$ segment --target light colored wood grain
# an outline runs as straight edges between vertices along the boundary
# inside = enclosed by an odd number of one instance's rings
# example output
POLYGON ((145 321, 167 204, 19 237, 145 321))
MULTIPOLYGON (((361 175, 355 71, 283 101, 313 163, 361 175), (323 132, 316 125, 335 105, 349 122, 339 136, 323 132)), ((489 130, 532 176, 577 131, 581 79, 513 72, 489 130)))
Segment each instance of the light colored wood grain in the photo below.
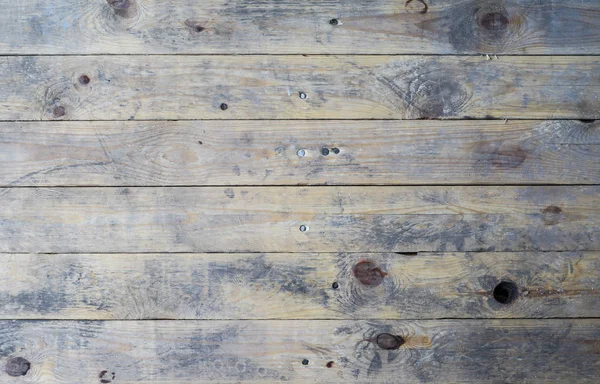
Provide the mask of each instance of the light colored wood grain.
POLYGON ((546 0, 542 1, 526 0, 497 1, 493 0, 370 0, 367 7, 361 0, 283 0, 274 2, 254 0, 178 0, 166 2, 159 0, 64 0, 58 3, 47 0, 10 1, 0 0, 0 31, 0 54, 34 54, 211 53, 230 54, 234 53, 345 54, 351 53, 420 54, 486 53, 537 54, 600 54, 600 6, 596 0, 546 0), (338 20, 337 26, 331 23, 332 18, 338 20))
POLYGON ((557 56, 544 58, 517 56, 488 60, 484 57, 406 56, 150 56, 21 56, 0 58, 0 120, 70 119, 75 120, 180 119, 356 119, 481 118, 565 118, 594 119, 600 117, 600 60, 591 56, 557 56), (220 109, 223 102, 229 106, 227 110, 220 109))
POLYGON ((423 121, 259 121, 119 122, 0 122, 0 186, 72 186, 233 185, 405 184, 570 184, 600 184, 600 122, 584 123, 577 121, 423 121))
POLYGON ((600 187, 567 186, 531 187, 317 187, 105 188, 0 188, 0 252, 72 253, 91 252, 323 252, 449 251, 600 250, 598 198, 600 187), (300 229, 302 224, 308 228, 303 233, 300 229))
POLYGON ((21 356, 31 364, 25 376, 9 377, 3 369, 0 376, 4 383, 55 384, 99 383, 101 375, 109 383, 148 383, 249 382, 340 383, 505 382, 563 382, 594 383, 599 375, 598 352, 600 345, 599 320, 584 319, 570 320, 551 320, 340 321, 200 321, 22 322, 0 321, 1 364, 21 356), (402 337, 405 342, 396 349, 382 349, 394 347, 401 342, 383 344, 383 334, 402 337))
POLYGON ((531 253, 457 253, 405 255, 396 254, 154 254, 0 255, 0 319, 78 319, 87 320, 120 319, 380 319, 600 317, 600 252, 531 253), (511 282, 518 286, 514 301, 500 304, 494 297, 494 289, 502 282, 511 282))

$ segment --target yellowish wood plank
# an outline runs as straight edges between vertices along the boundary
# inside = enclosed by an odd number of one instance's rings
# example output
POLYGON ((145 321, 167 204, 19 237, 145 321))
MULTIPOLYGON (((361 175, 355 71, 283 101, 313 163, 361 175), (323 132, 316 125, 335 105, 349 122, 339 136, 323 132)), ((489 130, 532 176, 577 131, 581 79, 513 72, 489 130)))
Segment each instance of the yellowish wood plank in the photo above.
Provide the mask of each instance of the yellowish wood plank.
POLYGON ((367 6, 360 0, 284 0, 273 2, 254 0, 177 0, 168 2, 157 0, 64 0, 58 3, 46 0, 13 1, 1 0, 0 29, 0 54, 21 54, 222 53, 279 53, 346 54, 352 53, 419 54, 489 53, 534 54, 600 54, 600 6, 596 0, 565 1, 561 0, 464 1, 448 0, 370 0, 367 6))
POLYGON ((4 369, 0 373, 3 383, 15 382, 55 384, 106 383, 161 383, 236 382, 352 383, 493 382, 528 382, 595 383, 599 374, 598 351, 600 344, 599 320, 585 319, 551 320, 340 321, 134 321, 86 322, 54 321, 44 322, 0 321, 1 363, 9 365, 11 373, 24 376, 10 376, 4 369))
POLYGON ((369 319, 600 317, 600 252, 531 252, 527 253, 456 253, 405 255, 397 254, 158 254, 0 255, 0 319, 74 319, 91 320, 116 319, 369 319))
POLYGON ((567 118, 594 119, 600 117, 600 60, 591 56, 576 56, 534 57, 514 56, 491 60, 484 57, 406 56, 156 56, 21 56, 0 58, 0 120, 70 119, 75 120, 187 119, 361 119, 476 118, 567 118))
POLYGON ((228 185, 367 184, 535 184, 585 184, 600 183, 600 122, 586 123, 575 121, 448 121, 425 120, 412 122, 396 121, 259 121, 113 122, 16 122, 0 123, 0 186, 62 186, 228 185))
POLYGON ((0 189, 0 252, 72 253, 91 252, 308 252, 508 251, 540 250, 548 251, 600 250, 599 186, 511 187, 315 187, 107 188, 16 188, 0 189))

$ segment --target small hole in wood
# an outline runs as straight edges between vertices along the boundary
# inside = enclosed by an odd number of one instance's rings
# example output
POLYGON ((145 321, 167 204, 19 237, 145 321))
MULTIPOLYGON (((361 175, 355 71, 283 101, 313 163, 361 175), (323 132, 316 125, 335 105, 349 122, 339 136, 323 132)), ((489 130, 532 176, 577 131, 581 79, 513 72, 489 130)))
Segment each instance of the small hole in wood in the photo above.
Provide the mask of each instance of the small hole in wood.
POLYGON ((205 30, 203 29, 206 29, 201 26, 195 26, 194 28, 195 32, 199 33, 203 31, 205 30))
POLYGON ((203 142, 202 141, 198 141, 198 144, 203 145, 203 142))
POLYGON ((329 151, 330 152, 328 148, 322 148, 321 152, 323 156, 325 156, 329 155, 329 151))
POLYGON ((497 284, 493 291, 493 296, 496 301, 502 304, 509 304, 514 301, 517 297, 518 293, 518 288, 516 284, 510 281, 502 281, 498 284, 497 284))
POLYGON ((228 109, 228 105, 225 103, 223 103, 220 105, 220 109, 224 111, 228 109))
POLYGON ((307 365, 309 364, 309 360, 307 359, 303 359, 302 361, 302 365, 307 365))
POLYGON ((332 368, 334 366, 334 362, 333 361, 329 361, 326 365, 327 368, 332 368))
POLYGON ((340 152, 341 151, 337 148, 332 148, 332 152, 335 154, 339 154, 340 152))
POLYGON ((334 25, 334 26, 339 24, 339 23, 338 19, 334 18, 332 19, 328 22, 332 25, 334 25))
POLYGON ((91 80, 90 77, 84 74, 85 75, 81 75, 78 80, 80 84, 84 85, 88 85, 89 84, 91 80))
POLYGON ((332 287, 334 289, 338 289, 339 287, 339 286, 338 282, 333 282, 332 287))

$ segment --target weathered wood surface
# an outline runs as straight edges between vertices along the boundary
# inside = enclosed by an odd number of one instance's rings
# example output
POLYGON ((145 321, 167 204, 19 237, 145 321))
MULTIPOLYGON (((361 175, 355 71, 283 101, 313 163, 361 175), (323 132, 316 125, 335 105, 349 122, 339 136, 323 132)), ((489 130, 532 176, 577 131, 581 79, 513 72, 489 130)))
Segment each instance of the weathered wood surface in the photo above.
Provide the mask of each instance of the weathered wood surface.
POLYGON ((0 59, 0 120, 72 119, 77 120, 180 119, 353 119, 484 118, 562 118, 589 119, 600 118, 600 61, 594 56, 566 56, 544 57, 509 56, 488 60, 484 57, 404 56, 180 56, 176 58, 166 56, 13 56, 0 59))
POLYGON ((190 254, 112 254, 0 255, 0 319, 74 319, 91 320, 114 319, 401 319, 476 318, 579 317, 600 317, 600 253, 596 252, 526 253, 457 253, 405 255, 397 254, 190 254), (504 281, 515 283, 518 290, 510 303, 502 303, 494 298, 494 289, 504 281))
POLYGON ((423 121, 260 121, 110 122, 0 122, 0 186, 103 186, 218 185, 273 185, 374 184, 397 185, 424 184, 587 184, 600 183, 600 121, 589 123, 577 121, 423 121))
POLYGON ((321 1, 307 0, 257 1, 239 0, 180 0, 167 2, 158 0, 66 0, 59 3, 46 0, 13 1, 1 0, 0 29, 0 54, 108 54, 205 53, 232 54, 236 53, 343 54, 361 53, 408 54, 500 53, 523 54, 600 54, 600 5, 597 0, 508 0, 371 0, 367 6, 361 0, 321 1))
POLYGON ((11 377, 3 369, 0 374, 3 383, 38 383, 48 384, 113 383, 252 382, 279 381, 301 383, 315 382, 322 383, 372 382, 377 383, 468 382, 533 382, 596 383, 599 373, 600 321, 589 319, 565 320, 541 320, 336 321, 170 321, 50 322, 0 321, 1 363, 21 362, 10 366, 24 367, 25 376, 11 377))
POLYGON ((487 187, 257 187, 119 188, 0 188, 0 252, 78 253, 83 252, 313 252, 457 251, 600 250, 600 214, 598 202, 600 186, 487 187))

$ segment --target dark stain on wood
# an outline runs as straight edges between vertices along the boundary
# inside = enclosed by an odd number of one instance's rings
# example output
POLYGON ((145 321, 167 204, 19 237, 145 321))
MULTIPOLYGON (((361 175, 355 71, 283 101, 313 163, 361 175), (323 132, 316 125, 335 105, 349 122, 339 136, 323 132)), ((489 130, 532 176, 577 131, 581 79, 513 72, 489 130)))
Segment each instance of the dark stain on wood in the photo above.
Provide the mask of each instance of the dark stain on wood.
POLYGON ((66 113, 66 110, 64 106, 62 106, 58 105, 60 106, 55 106, 52 111, 53 117, 58 119, 59 118, 64 117, 66 113))
POLYGON ((111 372, 110 374, 107 370, 102 370, 99 375, 100 381, 100 383, 105 384, 109 384, 113 382, 114 379, 115 381, 116 376, 115 372, 111 372))
POLYGON ((124 18, 134 18, 137 14, 137 9, 136 0, 106 0, 109 5, 117 16, 124 18))
POLYGON ((87 75, 84 74, 80 76, 78 80, 81 85, 88 85, 91 81, 90 77, 87 75))
POLYGON ((354 266, 353 271, 354 276, 359 280, 362 285, 374 287, 381 285, 384 279, 389 273, 383 271, 378 265, 370 261, 365 260, 359 262, 354 266))
POLYGON ((494 142, 489 143, 480 143, 474 146, 473 151, 477 164, 480 165, 483 163, 488 164, 495 168, 504 169, 518 168, 524 163, 527 158, 527 152, 516 143, 494 142))
POLYGON ((232 188, 228 188, 224 190, 225 195, 230 198, 232 199, 235 198, 235 193, 233 189, 232 188))
POLYGON ((199 34, 204 31, 205 31, 206 28, 202 25, 200 21, 192 19, 185 20, 185 24, 188 28, 192 34, 199 34))
POLYGON ((542 210, 542 219, 545 225, 550 226, 558 224, 564 216, 561 208, 557 206, 552 205, 547 207, 542 210))
POLYGON ((393 335, 389 333, 380 333, 376 338, 376 344, 381 348, 385 350, 394 350, 398 348, 405 343, 404 337, 397 335, 393 335))
POLYGON ((500 0, 473 0, 462 3, 456 3, 449 12, 448 16, 451 23, 449 31, 449 41, 457 53, 494 50, 501 51, 513 40, 519 36, 524 22, 522 17, 518 14, 521 10, 519 6, 515 4, 509 5, 506 1, 500 0))
POLYGON ((7 362, 6 366, 6 370, 7 374, 14 377, 23 376, 27 374, 31 367, 31 363, 23 357, 13 357, 15 358, 10 358, 7 362))

